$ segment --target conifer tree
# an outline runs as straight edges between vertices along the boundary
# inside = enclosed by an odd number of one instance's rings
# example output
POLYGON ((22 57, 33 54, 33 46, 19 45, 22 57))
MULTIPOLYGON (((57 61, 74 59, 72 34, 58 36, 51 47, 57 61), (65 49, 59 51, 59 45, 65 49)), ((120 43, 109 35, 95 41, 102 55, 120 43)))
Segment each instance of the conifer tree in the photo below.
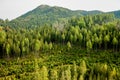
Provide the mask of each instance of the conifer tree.
POLYGON ((118 41, 116 37, 114 37, 112 41, 113 45, 114 46, 116 47, 114 48, 112 49, 115 49, 116 48, 117 51, 117 49, 118 41))
POLYGON ((69 50, 71 47, 71 43, 69 42, 67 42, 67 49, 69 50))
POLYGON ((40 71, 41 71, 41 76, 42 80, 48 80, 48 71, 46 67, 44 66, 43 66, 40 71))
POLYGON ((51 70, 50 73, 50 80, 58 80, 58 75, 57 70, 53 69, 55 70, 51 70))
POLYGON ((71 71, 70 66, 67 66, 67 69, 65 71, 65 76, 66 80, 71 80, 71 71))
POLYGON ((77 66, 75 60, 73 63, 73 73, 72 80, 77 80, 77 66))
POLYGON ((91 51, 92 47, 92 43, 90 39, 89 41, 87 41, 86 45, 88 53, 90 49, 91 51))

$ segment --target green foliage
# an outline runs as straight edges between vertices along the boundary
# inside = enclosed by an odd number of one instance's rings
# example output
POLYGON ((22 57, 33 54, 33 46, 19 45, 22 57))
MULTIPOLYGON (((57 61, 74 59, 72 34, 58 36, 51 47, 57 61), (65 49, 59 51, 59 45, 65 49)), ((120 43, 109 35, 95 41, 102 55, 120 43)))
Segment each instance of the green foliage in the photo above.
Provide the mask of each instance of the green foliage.
POLYGON ((0 31, 0 44, 3 44, 4 40, 5 42, 6 37, 6 33, 4 31, 0 31))
POLYGON ((9 22, 8 20, 0 20, 0 80, 15 80, 49 80, 47 79, 54 80, 107 80, 111 79, 114 80, 119 80, 120 78, 120 57, 119 53, 120 51, 120 27, 119 20, 114 18, 116 17, 116 16, 112 14, 99 14, 98 15, 99 11, 92 11, 90 12, 82 11, 78 14, 79 11, 72 11, 68 9, 57 7, 52 7, 44 5, 38 7, 34 10, 16 19, 9 22), (91 14, 98 14, 96 15, 89 15, 91 14), (82 16, 82 15, 86 15, 87 16, 82 16), (89 52, 90 54, 87 53, 89 52))
MULTIPOLYGON (((85 11, 74 11, 64 8, 55 6, 53 7, 46 5, 42 5, 40 6, 39 6, 33 10, 28 12, 28 13, 25 14, 21 16, 16 19, 13 20, 8 23, 6 23, 13 27, 19 27, 17 26, 22 27, 26 27, 28 28, 38 26, 42 26, 46 24, 46 23, 49 24, 55 23, 57 21, 63 21, 67 22, 68 19, 73 17, 74 16, 80 17, 81 16, 95 14, 99 14, 103 12, 97 11, 89 11, 91 12, 85 11)), ((3 25, 2 22, 2 21, 4 22, 2 19, 0 24, 3 25)))
POLYGON ((71 69, 69 65, 65 71, 65 79, 67 80, 71 80, 71 69))
POLYGON ((50 73, 50 80, 58 80, 58 74, 57 70, 51 70, 50 73))
MULTIPOLYGON (((25 29, 20 27, 19 29, 18 29, 7 27, 2 28, 0 32, 1 33, 1 37, 0 41, 1 45, 0 44, 1 49, 0 50, 2 54, 0 55, 1 57, 5 57, 6 56, 6 52, 9 51, 10 54, 8 55, 11 57, 22 57, 25 55, 31 54, 33 52, 39 53, 40 52, 45 51, 45 52, 54 49, 54 44, 60 44, 62 45, 67 44, 67 47, 68 51, 72 48, 71 45, 73 46, 77 46, 79 45, 81 49, 83 48, 88 50, 86 51, 93 50, 100 50, 104 48, 105 50, 109 49, 107 50, 114 49, 112 50, 118 52, 120 48, 119 41, 120 36, 119 35, 119 27, 118 20, 114 20, 114 16, 111 14, 101 14, 97 15, 92 15, 84 16, 79 18, 73 17, 71 20, 70 18, 66 24, 64 21, 56 21, 56 25, 46 25, 42 27, 27 28, 25 29), (10 50, 7 50, 6 46, 6 42, 10 44, 10 50), (79 23, 82 21, 86 25, 82 26, 79 23), (111 42, 112 40, 112 44, 111 42), (57 26, 59 27, 56 27, 57 26)), ((61 50, 60 52, 62 52, 61 50)))
POLYGON ((49 46, 50 51, 53 47, 52 43, 50 41, 49 46))
POLYGON ((35 40, 34 47, 35 51, 39 51, 40 47, 41 47, 41 44, 39 40, 35 40))
POLYGON ((114 44, 112 45, 117 45, 118 43, 118 39, 117 41, 116 37, 114 37, 112 43, 114 44))
POLYGON ((92 43, 89 39, 89 41, 87 41, 86 45, 88 52, 91 48, 92 50, 92 43))
POLYGON ((41 71, 41 80, 48 80, 48 71, 46 67, 47 66, 43 66, 40 71, 41 71))
POLYGON ((80 64, 80 71, 81 75, 84 75, 85 74, 87 70, 86 63, 83 59, 82 62, 80 64))
POLYGON ((8 44, 10 43, 6 44, 6 52, 8 57, 9 57, 10 49, 10 44, 8 44))
POLYGON ((104 40, 106 43, 109 42, 110 38, 109 34, 108 36, 107 34, 104 38, 104 40))
POLYGON ((38 80, 40 79, 40 76, 38 63, 37 59, 35 59, 35 79, 38 80))
POLYGON ((67 42, 67 49, 69 50, 71 47, 71 43, 69 42, 67 42))
POLYGON ((72 80, 77 80, 77 67, 76 62, 73 62, 73 73, 72 71, 73 75, 72 73, 73 77, 72 75, 72 80))
MULTIPOLYGON (((0 66, 3 66, 1 67, 0 68, 0 80, 1 78, 5 79, 5 77, 7 78, 25 80, 27 79, 32 80, 41 80, 45 79, 56 80, 60 79, 63 80, 87 80, 92 79, 90 80, 96 79, 94 80, 100 79, 98 80, 111 79, 118 80, 119 77, 120 79, 119 70, 120 67, 119 63, 119 58, 117 61, 115 56, 116 54, 104 52, 105 51, 99 52, 94 52, 90 55, 88 55, 92 57, 89 58, 87 53, 83 51, 86 51, 84 50, 82 51, 73 47, 67 54, 67 52, 63 54, 64 53, 57 54, 57 50, 56 49, 56 54, 52 55, 54 54, 49 55, 47 54, 42 54, 41 52, 41 57, 34 57, 32 54, 31 57, 14 59, 15 60, 0 60, 0 66), (107 62, 108 60, 108 59, 106 60, 105 56, 109 57, 109 59, 111 63, 107 62), (115 61, 115 59, 117 63, 118 61, 118 66, 114 63, 115 61), (69 52, 69 56, 68 54, 69 52), (74 63, 73 61, 74 59, 74 63), (100 62, 101 60, 101 64, 100 62), (97 62, 99 63, 96 63, 97 62), (62 64, 64 65, 61 65, 62 64)), ((60 49, 64 49, 62 46, 60 49)), ((117 54, 119 54, 118 52, 117 54)))

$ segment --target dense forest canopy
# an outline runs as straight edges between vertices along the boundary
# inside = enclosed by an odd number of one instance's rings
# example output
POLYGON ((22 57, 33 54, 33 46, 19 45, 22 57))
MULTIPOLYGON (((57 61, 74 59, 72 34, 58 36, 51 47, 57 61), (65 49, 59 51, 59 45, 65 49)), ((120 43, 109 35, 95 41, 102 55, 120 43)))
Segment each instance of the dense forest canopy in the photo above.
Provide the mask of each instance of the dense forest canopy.
POLYGON ((9 21, 8 19, 4 20, 0 19, 0 77, 3 77, 3 79, 7 79, 5 78, 11 79, 15 78, 17 79, 24 80, 28 79, 27 76, 31 80, 48 80, 48 78, 51 80, 87 80, 119 80, 120 78, 120 42, 120 22, 119 15, 120 17, 119 11, 104 13, 106 12, 96 11, 74 11, 67 9, 55 6, 56 7, 52 7, 45 5, 41 5, 35 9, 13 20, 9 21), (3 60, 7 58, 8 60, 10 59, 14 59, 15 57, 15 60, 7 61, 3 60), (24 57, 27 57, 30 56, 30 59, 25 60, 24 57))
MULTIPOLYGON (((29 52, 34 51, 38 51, 51 48, 52 44, 60 43, 61 44, 67 44, 67 42, 70 42, 71 45, 78 45, 84 48, 96 50, 97 49, 104 49, 104 50, 108 49, 112 49, 115 51, 119 51, 120 47, 120 24, 118 19, 115 19, 115 16, 112 14, 101 14, 97 15, 91 15, 79 17, 80 18, 73 17, 70 19, 66 21, 56 21, 54 24, 50 25, 46 25, 39 27, 35 27, 31 29, 29 27, 29 29, 18 27, 19 28, 9 27, 10 26, 3 27, 1 26, 0 36, 1 40, 0 42, 1 52, 2 52, 1 57, 6 56, 19 56, 19 57, 26 54, 29 54, 29 52)), ((4 25, 10 25, 6 23, 9 21, 2 21, 6 24, 4 25)))

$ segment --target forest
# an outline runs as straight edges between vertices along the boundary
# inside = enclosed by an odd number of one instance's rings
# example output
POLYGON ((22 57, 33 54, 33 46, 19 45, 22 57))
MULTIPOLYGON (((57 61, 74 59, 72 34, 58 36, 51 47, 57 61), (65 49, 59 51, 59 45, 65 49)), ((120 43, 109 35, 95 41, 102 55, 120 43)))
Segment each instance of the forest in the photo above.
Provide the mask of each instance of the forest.
MULTIPOLYGON (((61 12, 70 11, 65 9, 54 7, 56 8, 49 8, 48 6, 44 6, 44 7, 46 11, 46 8, 51 15, 50 16, 51 17, 45 15, 41 17, 37 17, 33 15, 33 14, 37 14, 41 15, 39 11, 43 6, 40 9, 40 7, 30 12, 25 15, 22 16, 15 20, 10 21, 8 20, 0 20, 0 80, 120 80, 120 21, 119 16, 117 19, 115 14, 111 13, 106 13, 98 12, 91 13, 83 12, 87 14, 88 15, 79 15, 75 16, 76 12, 64 15, 65 16, 57 14, 60 10, 61 12), (56 15, 49 12, 49 9, 53 9, 53 13, 54 13, 55 10, 56 15), (41 20, 46 16, 46 20, 41 20), (31 12, 33 16, 29 15, 31 12), (66 15, 67 15, 69 16, 65 17, 66 15)), ((40 10, 42 14, 43 12, 45 12, 40 10)))

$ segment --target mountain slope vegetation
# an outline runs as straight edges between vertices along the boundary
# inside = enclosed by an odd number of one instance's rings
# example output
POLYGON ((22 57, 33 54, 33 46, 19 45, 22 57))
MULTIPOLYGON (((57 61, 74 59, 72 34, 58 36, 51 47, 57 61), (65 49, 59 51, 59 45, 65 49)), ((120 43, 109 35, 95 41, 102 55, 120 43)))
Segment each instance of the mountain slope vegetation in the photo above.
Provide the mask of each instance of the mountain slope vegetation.
MULTIPOLYGON (((67 20, 73 17, 78 17, 90 15, 103 14, 110 14, 108 13, 115 15, 115 18, 120 18, 119 13, 120 13, 119 9, 118 11, 108 12, 104 12, 96 10, 91 11, 79 10, 71 10, 66 8, 54 6, 42 5, 41 5, 36 8, 30 11, 25 14, 24 14, 17 18, 6 23, 8 26, 17 27, 26 27, 24 28, 28 27, 27 28, 46 25, 51 25, 55 23, 56 21, 61 22, 67 22, 67 20)), ((0 20, 0 25, 4 26, 3 22, 1 21, 0 20)))
POLYGON ((15 26, 16 24, 20 27, 31 27, 40 26, 44 24, 52 24, 56 21, 62 21, 60 20, 64 21, 67 20, 72 17, 78 17, 88 15, 97 14, 104 13, 100 11, 86 11, 80 10, 74 11, 64 8, 55 6, 53 7, 46 5, 42 5, 40 6, 39 6, 33 10, 15 19, 10 22, 11 24, 12 22, 12 26, 15 26))
POLYGON ((0 20, 1 24, 0 29, 0 80, 120 80, 120 19, 115 17, 120 15, 118 14, 111 13, 107 13, 96 11, 74 11, 67 9, 59 7, 51 7, 46 5, 42 5, 31 11, 11 21, 7 20, 0 20))

